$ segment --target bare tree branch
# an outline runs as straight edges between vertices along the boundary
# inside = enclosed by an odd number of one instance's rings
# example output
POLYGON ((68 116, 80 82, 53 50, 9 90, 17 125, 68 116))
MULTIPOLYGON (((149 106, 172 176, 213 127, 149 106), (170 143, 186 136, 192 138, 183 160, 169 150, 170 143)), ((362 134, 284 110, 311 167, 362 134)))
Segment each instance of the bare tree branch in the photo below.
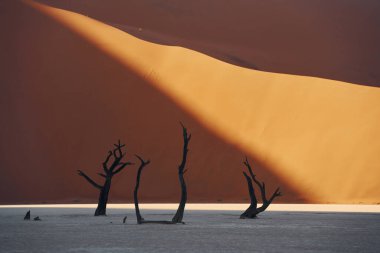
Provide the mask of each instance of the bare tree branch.
POLYGON ((245 157, 245 161, 243 161, 243 164, 247 167, 249 172, 252 179, 255 178, 256 174, 255 176, 252 170, 251 165, 250 165, 247 157, 245 157))
POLYGON ((114 157, 116 158, 120 158, 125 155, 122 154, 122 147, 126 146, 124 145, 126 144, 121 144, 120 140, 118 140, 118 144, 114 144, 115 148, 113 151, 114 157))
POLYGON ((133 165, 133 163, 129 162, 125 162, 127 163, 122 163, 118 164, 121 166, 113 172, 112 175, 115 175, 123 170, 126 166, 131 165, 133 165))
POLYGON ((109 151, 107 156, 104 162, 103 163, 103 169, 107 176, 108 173, 109 175, 108 163, 113 153, 111 152, 113 151, 109 151))
POLYGON ((248 157, 246 157, 244 162, 243 162, 246 167, 247 167, 252 179, 256 184, 259 188, 260 189, 261 197, 263 202, 267 201, 265 191, 265 186, 264 186, 256 179, 256 175, 253 173, 252 168, 247 158, 248 157))
POLYGON ((114 170, 118 167, 121 161, 125 155, 126 154, 119 153, 122 155, 118 156, 115 155, 116 153, 116 152, 115 150, 113 154, 114 154, 114 160, 109 169, 110 173, 113 174, 114 170))
POLYGON ((277 197, 283 196, 282 195, 281 191, 280 193, 280 188, 277 188, 273 194, 272 195, 270 199, 269 200, 270 203, 277 197))
POLYGON ((139 155, 135 154, 135 155, 139 160, 141 164, 145 166, 146 165, 150 163, 150 160, 144 161, 143 158, 142 159, 139 155))
POLYGON ((249 172, 250 176, 246 175, 248 174, 244 172, 243 173, 247 181, 250 196, 251 200, 251 204, 248 208, 240 217, 241 219, 250 218, 255 218, 257 214, 266 210, 267 208, 276 197, 281 196, 281 193, 279 188, 278 187, 269 200, 267 199, 266 194, 266 186, 264 182, 260 183, 256 178, 256 176, 253 172, 248 160, 246 156, 244 163, 243 161, 244 164, 247 168, 249 172), (260 190, 263 203, 261 207, 257 208, 257 201, 252 183, 253 180, 257 186, 258 186, 260 190))
POLYGON ((252 179, 244 172, 243 173, 246 179, 248 187, 249 193, 251 204, 255 208, 257 208, 257 202, 258 202, 256 197, 255 195, 254 188, 252 183, 252 179))
POLYGON ((97 173, 98 175, 104 178, 108 177, 102 173, 97 173))
POLYGON ((78 174, 83 177, 92 185, 96 188, 100 190, 102 189, 102 186, 101 186, 94 181, 82 171, 80 170, 78 170, 78 174))

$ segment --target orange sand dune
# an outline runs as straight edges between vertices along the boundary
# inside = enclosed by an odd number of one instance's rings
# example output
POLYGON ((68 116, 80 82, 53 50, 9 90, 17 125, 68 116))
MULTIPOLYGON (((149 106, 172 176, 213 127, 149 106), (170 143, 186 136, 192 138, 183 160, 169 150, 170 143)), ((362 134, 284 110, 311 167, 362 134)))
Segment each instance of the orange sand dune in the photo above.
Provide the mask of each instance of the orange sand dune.
POLYGON ((273 0, 236 0, 232 1, 220 0, 144 0, 130 0, 126 1, 110 0, 105 4, 103 0, 83 0, 79 1, 55 0, 38 0, 50 5, 80 13, 116 27, 145 40, 172 45, 177 45, 196 50, 236 65, 265 71, 312 76, 375 86, 380 86, 380 31, 380 2, 376 0, 359 1, 355 0, 331 0, 327 2, 316 0, 287 0, 283 1, 273 0))
MULTIPOLYGON (((82 15, 30 2, 2 2, 1 7, 1 24, 6 40, 2 41, 2 56, 0 62, 2 71, 1 116, 2 114, 0 157, 2 176, 0 180, 0 203, 32 202, 55 202, 96 199, 95 191, 74 173, 79 168, 95 175, 112 141, 120 138, 126 142, 130 155, 137 153, 152 160, 152 165, 145 171, 141 193, 142 201, 176 201, 179 194, 175 171, 180 158, 181 138, 178 120, 184 121, 194 136, 190 148, 188 180, 190 202, 241 201, 247 199, 246 186, 241 173, 243 152, 256 161, 257 174, 269 183, 271 190, 279 184, 285 193, 282 202, 379 203, 380 135, 380 89, 324 79, 261 72, 232 65, 185 48, 165 46, 143 41, 120 30, 82 15)), ((131 167, 115 180, 111 198, 114 202, 130 200, 136 168, 131 167)))

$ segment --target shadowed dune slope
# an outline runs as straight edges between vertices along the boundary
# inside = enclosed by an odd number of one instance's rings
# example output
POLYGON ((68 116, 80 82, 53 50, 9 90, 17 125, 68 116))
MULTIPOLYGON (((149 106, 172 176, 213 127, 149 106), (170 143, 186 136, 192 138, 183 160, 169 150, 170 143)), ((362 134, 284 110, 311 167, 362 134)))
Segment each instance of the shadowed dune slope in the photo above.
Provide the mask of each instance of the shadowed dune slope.
POLYGON ((344 81, 363 85, 380 86, 380 29, 380 2, 376 0, 359 1, 355 0, 332 0, 327 2, 318 0, 287 0, 283 1, 273 0, 236 0, 232 1, 220 0, 147 0, 143 1, 137 0, 122 1, 118 0, 108 0, 106 4, 101 0, 39 0, 54 6, 80 13, 114 26, 140 38, 154 42, 185 47, 201 52, 233 64, 253 69, 282 73, 312 76, 344 81))
MULTIPOLYGON (((242 171, 243 153, 236 146, 218 138, 151 85, 148 81, 98 48, 95 41, 91 43, 55 20, 21 2, 9 1, 1 7, 2 31, 9 36, 2 42, 1 75, 2 90, 1 94, 0 165, 2 176, 0 180, 0 203, 24 203, 89 201, 94 203, 97 199, 96 190, 76 174, 76 169, 81 169, 100 183, 102 178, 97 175, 108 151, 119 138, 126 143, 128 160, 138 163, 133 154, 138 154, 152 162, 144 172, 140 189, 141 201, 168 202, 178 202, 180 195, 177 172, 182 150, 182 132, 179 120, 184 123, 192 134, 186 178, 189 185, 189 201, 196 202, 246 202, 248 197, 242 171)), ((110 200, 118 202, 131 201, 137 165, 130 167, 114 178, 110 200)), ((272 191, 275 185, 281 185, 287 194, 282 201, 305 202, 305 198, 259 163, 256 168, 260 176, 268 182, 272 191)), ((119 42, 128 49, 128 40, 119 42)))
MULTIPOLYGON (((1 47, 5 56, 1 60, 2 77, 1 112, 3 120, 1 126, 1 202, 72 201, 77 198, 95 200, 94 190, 75 174, 75 170, 81 168, 93 176, 97 172, 111 142, 120 138, 126 142, 130 156, 136 152, 153 161, 144 174, 141 191, 141 201, 176 201, 179 197, 176 168, 180 158, 181 136, 178 120, 182 120, 193 134, 187 176, 191 201, 243 201, 247 196, 245 183, 241 173, 242 152, 256 160, 258 175, 268 182, 271 189, 277 185, 283 186, 285 195, 282 200, 286 202, 300 202, 373 203, 380 202, 379 176, 380 162, 380 89, 322 79, 261 72, 231 65, 188 49, 159 45, 140 40, 120 30, 82 15, 28 2, 7 2, 2 4, 1 24, 7 36, 1 47)), ((111 198, 115 201, 130 200, 136 167, 131 167, 115 180, 111 198)))

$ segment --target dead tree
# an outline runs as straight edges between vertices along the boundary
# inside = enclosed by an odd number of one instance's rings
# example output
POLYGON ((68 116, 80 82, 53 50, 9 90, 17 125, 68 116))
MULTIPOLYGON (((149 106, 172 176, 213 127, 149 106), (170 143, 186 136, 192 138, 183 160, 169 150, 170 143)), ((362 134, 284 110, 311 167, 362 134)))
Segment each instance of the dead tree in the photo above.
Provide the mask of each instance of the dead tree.
POLYGON ((247 168, 249 172, 250 175, 247 175, 247 173, 243 171, 244 176, 246 179, 248 187, 251 202, 249 207, 248 208, 240 217, 242 219, 249 219, 256 218, 258 214, 266 210, 267 208, 272 202, 275 198, 281 196, 280 188, 277 188, 270 198, 269 197, 269 201, 266 196, 266 190, 265 183, 263 182, 259 182, 257 179, 255 174, 254 174, 250 165, 247 158, 246 158, 244 162, 243 163, 247 168), (260 190, 261 194, 262 202, 262 206, 258 208, 257 207, 258 203, 252 181, 253 180, 260 190))
POLYGON ((143 168, 151 162, 149 160, 145 161, 138 155, 135 156, 140 160, 140 165, 137 173, 135 190, 134 191, 134 199, 135 207, 137 222, 139 224, 153 223, 158 224, 175 224, 180 223, 184 224, 182 221, 184 213, 185 206, 187 199, 187 193, 186 184, 184 179, 184 175, 186 171, 185 168, 187 158, 188 148, 188 144, 192 136, 187 134, 187 130, 181 123, 183 131, 183 136, 184 142, 182 160, 181 164, 179 166, 178 171, 179 179, 181 187, 181 198, 180 203, 178 209, 176 213, 171 221, 157 220, 146 220, 142 217, 139 208, 138 193, 140 182, 141 175, 143 168))
POLYGON ((187 158, 188 148, 188 144, 191 138, 191 134, 188 135, 187 130, 182 123, 181 124, 183 131, 183 138, 184 142, 183 149, 182 161, 180 165, 179 164, 178 173, 179 180, 181 187, 181 198, 179 206, 175 215, 172 220, 175 223, 181 223, 183 218, 184 213, 185 205, 187 201, 187 191, 186 184, 184 179, 184 175, 186 172, 185 167, 187 158))
POLYGON ((102 164, 103 169, 104 173, 98 173, 98 175, 104 178, 103 186, 97 183, 88 176, 82 171, 78 169, 78 174, 83 177, 93 186, 100 191, 98 202, 98 205, 95 212, 94 216, 106 215, 106 209, 113 176, 119 173, 127 166, 133 164, 129 162, 122 162, 123 158, 125 157, 125 153, 122 152, 122 148, 126 145, 125 144, 121 144, 119 139, 118 144, 114 144, 115 148, 109 151, 107 156, 105 160, 102 164), (110 161, 112 157, 112 163, 110 161))
POLYGON ((134 199, 135 209, 137 221, 138 224, 141 224, 144 219, 142 217, 140 213, 139 206, 138 197, 138 193, 140 182, 141 173, 144 167, 150 163, 150 161, 149 160, 145 161, 139 156, 137 154, 136 156, 140 161, 140 165, 138 169, 136 180, 136 183, 134 191, 134 199))

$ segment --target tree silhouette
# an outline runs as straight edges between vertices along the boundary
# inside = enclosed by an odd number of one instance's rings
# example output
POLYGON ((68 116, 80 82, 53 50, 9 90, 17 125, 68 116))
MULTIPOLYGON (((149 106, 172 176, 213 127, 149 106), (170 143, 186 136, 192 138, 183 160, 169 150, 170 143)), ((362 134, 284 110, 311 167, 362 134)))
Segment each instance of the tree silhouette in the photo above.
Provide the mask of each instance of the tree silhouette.
POLYGON ((78 169, 78 174, 83 177, 93 186, 100 191, 99 196, 98 205, 95 212, 94 216, 106 215, 106 209, 108 200, 108 196, 110 191, 112 179, 115 175, 119 173, 127 166, 133 164, 129 162, 122 162, 123 158, 125 157, 125 153, 122 152, 122 148, 125 147, 125 144, 121 144, 119 139, 118 144, 114 144, 115 148, 109 151, 107 156, 105 160, 102 165, 104 173, 98 173, 98 175, 104 178, 103 186, 97 183, 88 176, 82 171, 78 169), (112 157, 113 161, 110 163, 112 157))
POLYGON ((181 188, 181 197, 179 206, 175 215, 172 220, 175 223, 181 223, 183 218, 185 206, 187 201, 187 190, 184 175, 187 171, 185 168, 186 163, 187 159, 188 148, 188 144, 191 138, 191 134, 188 135, 187 130, 182 123, 181 124, 183 131, 183 141, 184 139, 183 152, 182 161, 178 169, 178 175, 181 188))
POLYGON ((280 188, 277 188, 268 201, 266 194, 266 189, 264 181, 260 183, 257 179, 255 174, 254 174, 247 158, 246 157, 243 163, 247 168, 249 172, 250 176, 245 172, 243 171, 244 176, 246 179, 248 186, 249 193, 251 202, 249 207, 248 208, 240 217, 242 219, 247 219, 256 218, 257 214, 258 214, 266 210, 267 208, 272 202, 275 198, 281 196, 280 188), (262 201, 263 203, 261 207, 257 208, 258 202, 255 193, 252 181, 253 180, 260 190, 261 194, 262 201))
POLYGON ((149 161, 144 161, 140 156, 136 155, 136 156, 140 161, 140 165, 138 169, 136 180, 136 183, 134 191, 134 197, 135 209, 137 221, 138 224, 141 224, 144 219, 142 217, 140 213, 139 207, 138 196, 138 192, 140 183, 140 179, 143 168, 151 162, 149 161))
POLYGON ((140 183, 141 174, 145 166, 151 162, 149 160, 145 161, 138 155, 135 156, 140 160, 140 165, 138 169, 136 180, 136 184, 134 192, 134 199, 135 207, 137 222, 139 224, 149 223, 168 224, 175 224, 180 223, 185 224, 182 221, 187 200, 187 190, 184 175, 186 172, 185 168, 187 159, 188 148, 188 144, 191 138, 191 134, 188 136, 187 130, 181 122, 183 133, 183 138, 184 142, 182 160, 178 168, 178 174, 179 180, 181 187, 181 197, 178 209, 171 221, 167 221, 161 220, 162 221, 152 220, 146 220, 142 217, 139 209, 138 194, 139 187, 140 183))

